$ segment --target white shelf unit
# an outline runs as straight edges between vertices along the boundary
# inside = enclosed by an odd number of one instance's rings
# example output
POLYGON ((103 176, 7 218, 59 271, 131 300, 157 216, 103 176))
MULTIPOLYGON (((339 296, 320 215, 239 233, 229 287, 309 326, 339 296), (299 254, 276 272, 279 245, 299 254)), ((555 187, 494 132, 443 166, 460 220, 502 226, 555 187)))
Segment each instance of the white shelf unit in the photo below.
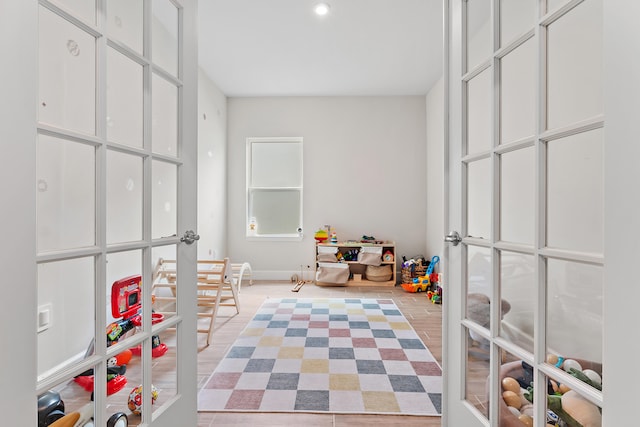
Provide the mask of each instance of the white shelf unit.
POLYGON ((323 286, 396 286, 396 257, 395 242, 372 243, 366 242, 348 241, 346 242, 330 243, 326 242, 320 243, 316 241, 315 256, 316 261, 315 266, 317 272, 318 264, 318 247, 324 246, 327 247, 337 247, 339 252, 344 254, 355 249, 357 250, 363 247, 382 247, 382 255, 383 259, 380 265, 390 265, 392 272, 391 280, 381 281, 368 280, 366 276, 366 269, 367 265, 362 264, 356 261, 341 261, 348 264, 351 275, 350 278, 346 284, 341 284, 325 283, 316 281, 316 285, 323 286), (393 259, 389 261, 384 261, 385 253, 389 252, 392 254, 393 259))

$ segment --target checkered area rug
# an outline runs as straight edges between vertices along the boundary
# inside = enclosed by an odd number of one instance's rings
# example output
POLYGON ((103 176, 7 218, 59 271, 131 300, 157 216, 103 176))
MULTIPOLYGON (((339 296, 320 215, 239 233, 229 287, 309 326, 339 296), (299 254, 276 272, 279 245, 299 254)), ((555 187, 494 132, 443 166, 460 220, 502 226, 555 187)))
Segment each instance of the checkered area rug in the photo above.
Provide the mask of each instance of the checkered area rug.
POLYGON ((442 369, 391 299, 270 299, 265 302, 203 387, 198 396, 199 411, 348 413, 356 414, 441 415, 442 369))

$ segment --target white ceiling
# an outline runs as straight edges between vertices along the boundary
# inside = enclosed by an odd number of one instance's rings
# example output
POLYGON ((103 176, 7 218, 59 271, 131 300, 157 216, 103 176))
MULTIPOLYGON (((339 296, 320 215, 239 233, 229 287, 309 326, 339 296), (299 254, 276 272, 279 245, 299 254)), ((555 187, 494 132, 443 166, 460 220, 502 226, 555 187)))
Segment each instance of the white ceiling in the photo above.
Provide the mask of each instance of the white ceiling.
POLYGON ((330 96, 425 95, 442 73, 442 0, 326 0, 331 6, 330 14, 320 18, 312 12, 313 6, 320 0, 199 0, 199 58, 201 67, 227 96, 330 96))

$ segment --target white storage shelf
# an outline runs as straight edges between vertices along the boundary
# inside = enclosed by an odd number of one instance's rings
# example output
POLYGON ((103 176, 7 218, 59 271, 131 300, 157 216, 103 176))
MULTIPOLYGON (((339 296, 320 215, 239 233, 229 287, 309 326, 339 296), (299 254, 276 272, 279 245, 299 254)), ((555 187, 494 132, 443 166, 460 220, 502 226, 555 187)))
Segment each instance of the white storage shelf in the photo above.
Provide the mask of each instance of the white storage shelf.
MULTIPOLYGON (((366 276, 366 265, 362 264, 357 261, 341 261, 349 266, 351 276, 346 284, 325 283, 316 281, 316 284, 320 286, 396 286, 396 259, 395 242, 376 243, 356 242, 348 241, 350 242, 326 243, 316 243, 315 253, 317 261, 317 256, 319 252, 319 247, 337 247, 339 252, 345 254, 353 250, 358 250, 363 247, 382 247, 382 260, 381 265, 390 265, 392 272, 391 280, 381 281, 368 280, 366 276), (385 262, 384 257, 386 252, 391 252, 393 259, 385 262)), ((316 272, 319 264, 316 260, 316 272)))

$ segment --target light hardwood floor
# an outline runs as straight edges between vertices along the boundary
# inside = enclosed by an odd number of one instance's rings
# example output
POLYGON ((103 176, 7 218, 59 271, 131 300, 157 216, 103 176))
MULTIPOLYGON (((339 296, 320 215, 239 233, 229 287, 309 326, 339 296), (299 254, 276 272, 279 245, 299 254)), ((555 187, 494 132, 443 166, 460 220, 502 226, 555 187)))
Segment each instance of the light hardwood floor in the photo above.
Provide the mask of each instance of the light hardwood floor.
MULTIPOLYGON (((221 307, 213 336, 213 343, 207 347, 205 334, 199 334, 198 377, 198 388, 202 387, 217 365, 265 299, 270 298, 295 297, 299 298, 322 297, 334 297, 338 298, 355 297, 392 298, 440 364, 442 363, 442 306, 430 303, 425 293, 407 293, 400 286, 390 287, 320 287, 311 283, 305 284, 297 293, 290 291, 294 286, 290 283, 262 283, 255 280, 252 286, 243 285, 240 293, 241 311, 239 315, 232 315, 236 312, 230 307, 221 307)), ((442 425, 440 417, 393 416, 373 415, 306 414, 242 413, 212 413, 198 412, 198 427, 251 425, 252 426, 269 426, 302 425, 310 427, 321 426, 367 426, 373 423, 383 423, 386 427, 395 426, 408 426, 434 427, 442 425)))
MULTIPOLYGON (((198 390, 202 387, 235 340, 252 318, 262 303, 268 298, 355 297, 378 298, 392 298, 437 360, 442 366, 442 306, 431 303, 424 293, 407 293, 400 286, 370 287, 320 287, 308 282, 297 293, 292 291, 293 283, 254 282, 253 286, 243 285, 240 295, 241 309, 238 315, 233 307, 221 307, 215 327, 211 345, 206 346, 206 334, 198 334, 198 390)), ((317 414, 245 413, 212 413, 198 412, 198 427, 221 426, 283 426, 287 425, 312 427, 321 426, 367 426, 373 423, 384 423, 385 427, 398 426, 436 427, 441 425, 441 417, 317 414)), ((175 332, 168 332, 159 338, 168 345, 168 353, 152 360, 152 382, 160 391, 154 410, 176 395, 176 375, 175 332)), ((120 411, 129 415, 130 426, 138 426, 142 417, 131 414, 126 405, 129 392, 142 381, 139 357, 134 357, 126 368, 127 385, 119 392, 107 397, 107 413, 111 414, 120 411)), ((71 381, 59 390, 68 412, 77 410, 90 402, 90 394, 77 384, 71 381)))

